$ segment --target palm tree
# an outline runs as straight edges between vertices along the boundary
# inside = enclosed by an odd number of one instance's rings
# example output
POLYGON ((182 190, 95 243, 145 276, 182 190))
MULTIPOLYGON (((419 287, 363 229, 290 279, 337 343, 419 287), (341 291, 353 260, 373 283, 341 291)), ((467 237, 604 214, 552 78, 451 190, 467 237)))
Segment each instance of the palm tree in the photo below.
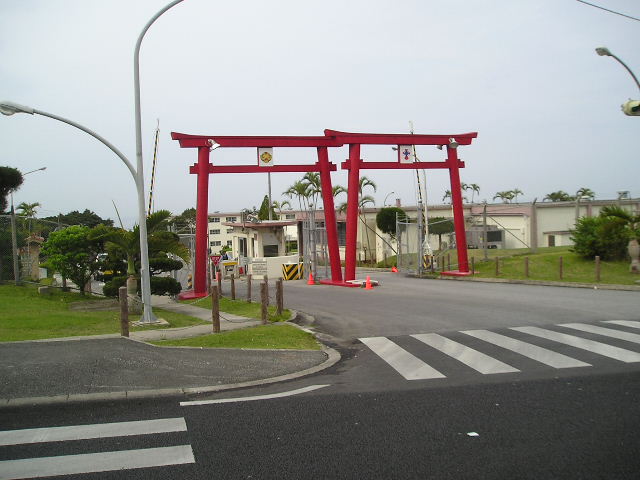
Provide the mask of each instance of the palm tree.
POLYGON ((500 191, 502 192, 497 192, 493 199, 494 200, 497 198, 501 199, 504 203, 510 203, 511 201, 514 197, 514 193, 511 191, 500 191))
POLYGON ((523 195, 523 193, 520 189, 516 188, 510 191, 510 193, 512 193, 515 199, 515 203, 518 203, 518 195, 523 195))
POLYGON ((309 204, 309 208, 316 208, 318 196, 321 194, 321 185, 320 174, 317 172, 307 172, 303 177, 302 181, 307 187, 307 197, 309 204))
POLYGON ((639 248, 638 243, 640 239, 640 214, 638 213, 633 214, 619 206, 610 205, 602 208, 599 214, 606 217, 612 217, 618 219, 625 227, 629 236, 628 251, 631 258, 630 271, 632 273, 640 273, 640 262, 638 258, 638 252, 639 248))
POLYGON ((560 191, 552 192, 546 195, 543 199, 543 201, 559 202, 564 201, 570 201, 575 199, 572 196, 565 192, 561 190, 560 191))
POLYGON ((277 210, 278 212, 279 219, 285 206, 288 206, 290 210, 291 209, 291 205, 289 201, 285 200, 281 202, 275 201, 273 201, 273 208, 277 210))
POLYGON ((576 198, 579 198, 586 197, 592 200, 595 198, 595 193, 590 189, 585 187, 581 187, 576 193, 576 198))
POLYGON ((17 210, 19 211, 19 215, 24 216, 28 221, 28 227, 29 235, 31 234, 32 220, 36 216, 37 210, 41 205, 39 202, 29 203, 23 202, 18 205, 17 210))
POLYGON ((480 190, 480 187, 476 184, 470 184, 468 188, 471 190, 472 194, 471 203, 475 202, 474 201, 474 196, 475 194, 479 194, 480 190))
POLYGON ((283 194, 291 198, 296 197, 299 203, 300 210, 307 210, 307 204, 309 196, 309 185, 302 181, 298 180, 287 189, 283 194))

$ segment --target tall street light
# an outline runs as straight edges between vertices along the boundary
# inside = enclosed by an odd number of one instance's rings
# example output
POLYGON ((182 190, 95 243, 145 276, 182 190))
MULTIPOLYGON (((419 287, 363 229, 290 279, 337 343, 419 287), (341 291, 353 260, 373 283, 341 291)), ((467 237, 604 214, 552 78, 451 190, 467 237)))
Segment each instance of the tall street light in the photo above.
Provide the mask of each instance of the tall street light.
POLYGON ((54 119, 72 126, 81 130, 97 139, 111 150, 122 160, 129 170, 134 180, 138 193, 138 204, 140 231, 141 267, 141 282, 143 287, 144 319, 143 321, 150 323, 155 321, 152 311, 150 299, 150 279, 148 259, 148 248, 146 230, 146 220, 142 174, 142 170, 137 171, 126 157, 113 145, 98 134, 87 128, 71 120, 27 106, 21 105, 7 101, 0 101, 0 113, 8 116, 18 113, 36 114, 54 119), (144 296, 145 290, 147 293, 147 297, 144 296))
POLYGON ((147 233, 144 194, 144 181, 142 147, 141 118, 140 84, 139 61, 139 54, 142 41, 147 31, 154 22, 165 12, 184 0, 174 0, 154 15, 143 28, 137 40, 134 52, 134 78, 135 112, 136 154, 137 173, 134 177, 136 184, 138 196, 138 205, 140 222, 140 235, 141 247, 144 242, 145 248, 141 248, 141 261, 142 299, 144 305, 144 309, 142 323, 152 323, 157 321, 152 312, 151 305, 149 262, 147 243, 147 233))
MULTIPOLYGON (((14 277, 14 281, 16 285, 20 285, 20 277, 18 256, 17 249, 16 223, 14 206, 13 195, 13 190, 10 193, 11 212, 12 248, 13 263, 14 277)), ((46 170, 46 166, 38 169, 32 170, 25 173, 20 173, 23 177, 29 174, 40 171, 46 170)))
MULTIPOLYGON (((640 91, 640 83, 638 79, 630 68, 618 57, 612 53, 608 48, 604 47, 599 47, 595 49, 595 50, 598 55, 603 56, 609 56, 613 58, 621 64, 629 73, 632 77, 640 91)), ((625 114, 628 115, 636 116, 640 115, 640 101, 636 100, 630 100, 622 105, 622 109, 625 114)))

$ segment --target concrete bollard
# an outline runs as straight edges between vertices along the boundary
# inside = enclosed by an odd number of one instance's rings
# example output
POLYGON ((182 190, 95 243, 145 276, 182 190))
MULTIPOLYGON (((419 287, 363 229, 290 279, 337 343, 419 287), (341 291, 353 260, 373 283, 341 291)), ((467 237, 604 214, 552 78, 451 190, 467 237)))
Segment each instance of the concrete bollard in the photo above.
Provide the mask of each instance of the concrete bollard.
POLYGON ((559 258, 559 279, 562 280, 563 280, 563 258, 561 255, 559 258))
POLYGON ((524 274, 527 279, 529 276, 529 257, 525 257, 524 260, 524 274))
POLYGON ((230 278, 231 298, 233 300, 237 299, 236 298, 235 281, 235 275, 233 274, 231 274, 230 278))
POLYGON ((247 297, 246 301, 249 303, 253 302, 252 301, 252 274, 248 274, 246 275, 247 283, 247 297))
POLYGON ((595 256, 595 278, 596 282, 600 282, 601 278, 601 269, 600 256, 595 256))
POLYGON ((128 305, 128 295, 126 285, 119 288, 118 294, 119 292, 120 316, 121 336, 125 337, 129 337, 129 328, 128 305))

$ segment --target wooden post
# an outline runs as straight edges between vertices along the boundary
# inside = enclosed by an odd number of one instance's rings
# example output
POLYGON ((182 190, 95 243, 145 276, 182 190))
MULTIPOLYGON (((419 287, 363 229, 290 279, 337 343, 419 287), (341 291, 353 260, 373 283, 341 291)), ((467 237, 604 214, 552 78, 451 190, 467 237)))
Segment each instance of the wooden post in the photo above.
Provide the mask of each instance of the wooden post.
POLYGON ((444 256, 443 254, 440 258, 441 262, 440 261, 441 268, 441 272, 443 272, 445 271, 445 267, 444 256))
POLYGON ((232 272, 230 279, 231 297, 232 301, 236 299, 235 280, 235 276, 232 272))
POLYGON ((220 317, 219 302, 219 298, 217 286, 213 285, 211 288, 212 292, 211 291, 212 309, 212 321, 213 333, 220 333, 220 317))
POLYGON ((595 256, 595 278, 596 282, 600 282, 601 280, 601 269, 600 256, 595 256))
POLYGON ((475 257, 471 257, 471 271, 472 275, 475 275, 475 257))
POLYGON ((276 296, 277 314, 280 315, 283 313, 283 280, 284 279, 280 278, 276 280, 276 296))
POLYGON ((496 260, 495 265, 495 275, 496 277, 499 276, 500 272, 499 267, 499 257, 496 257, 495 260, 496 260))
POLYGON ((221 297, 222 295, 222 275, 220 271, 218 271, 217 274, 217 281, 218 297, 221 297))
POLYGON ((268 323, 268 301, 269 303, 267 285, 264 281, 261 285, 261 314, 262 324, 265 325, 268 323))
POLYGON ((524 260, 524 274, 527 279, 529 276, 529 257, 525 257, 524 260))
POLYGON ((451 263, 450 254, 451 253, 447 254, 447 270, 450 271, 451 269, 451 263))
POLYGON ((249 303, 253 302, 252 301, 252 274, 248 274, 246 275, 247 287, 247 297, 246 301, 249 303))
POLYGON ((123 286, 118 289, 119 294, 120 316, 121 336, 125 337, 129 337, 129 329, 128 306, 128 302, 127 287, 123 286))
POLYGON ((563 278, 563 258, 561 255, 559 258, 559 279, 562 280, 563 278))

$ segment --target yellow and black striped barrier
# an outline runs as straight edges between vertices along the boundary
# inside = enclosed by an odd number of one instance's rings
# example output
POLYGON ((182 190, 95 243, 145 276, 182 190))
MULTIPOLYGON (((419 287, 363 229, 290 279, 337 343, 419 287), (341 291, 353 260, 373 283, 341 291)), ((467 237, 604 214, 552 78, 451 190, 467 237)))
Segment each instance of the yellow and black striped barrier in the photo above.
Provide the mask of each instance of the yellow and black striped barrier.
POLYGON ((282 271, 284 280, 298 280, 303 278, 303 263, 288 263, 286 264, 282 264, 282 271))
POLYGON ((432 256, 428 255, 423 255, 423 259, 422 264, 423 269, 426 270, 430 269, 432 264, 432 256))

